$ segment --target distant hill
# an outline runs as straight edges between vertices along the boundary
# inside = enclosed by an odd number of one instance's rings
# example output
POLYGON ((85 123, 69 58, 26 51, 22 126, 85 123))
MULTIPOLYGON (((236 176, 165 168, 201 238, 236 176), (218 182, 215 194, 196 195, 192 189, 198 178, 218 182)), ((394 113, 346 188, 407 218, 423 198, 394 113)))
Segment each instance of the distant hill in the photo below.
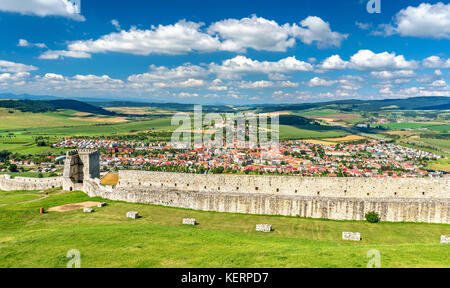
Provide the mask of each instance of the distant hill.
POLYGON ((15 109, 24 112, 40 113, 47 112, 56 111, 59 109, 68 109, 75 110, 81 112, 91 113, 101 115, 116 115, 115 113, 96 106, 79 101, 73 100, 48 100, 44 101, 34 100, 2 100, 0 103, 0 107, 5 108, 15 109))
MULTIPOLYGON (((170 110, 184 112, 192 112, 195 104, 168 103, 151 103, 139 102, 125 101, 121 101, 101 102, 91 101, 87 103, 89 103, 101 107, 105 108, 120 107, 151 107, 160 109, 165 110, 170 110)), ((225 113, 230 112, 228 113, 236 112, 232 107, 224 105, 202 105, 202 111, 206 113, 216 112, 221 113, 225 113)))
POLYGON ((108 111, 100 107, 96 106, 83 102, 75 100, 52 100, 48 101, 43 101, 49 104, 54 106, 57 109, 68 109, 89 113, 101 115, 116 115, 116 113, 114 112, 108 111))
POLYGON ((262 112, 289 111, 300 111, 314 108, 327 109, 338 109, 347 112, 369 111, 390 110, 445 110, 449 109, 450 101, 450 97, 439 97, 418 97, 402 99, 365 100, 347 100, 324 102, 314 103, 296 104, 274 105, 263 105, 257 106, 258 110, 262 112))

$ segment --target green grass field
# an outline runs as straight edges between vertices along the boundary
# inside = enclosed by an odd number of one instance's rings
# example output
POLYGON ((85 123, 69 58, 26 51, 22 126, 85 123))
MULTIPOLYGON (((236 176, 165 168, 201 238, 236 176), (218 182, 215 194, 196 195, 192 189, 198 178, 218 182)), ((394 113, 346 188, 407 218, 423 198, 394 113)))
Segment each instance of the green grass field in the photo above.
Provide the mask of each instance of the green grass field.
POLYGON ((426 128, 431 130, 440 131, 450 131, 450 125, 438 124, 417 123, 389 123, 380 125, 390 130, 412 129, 426 128))
POLYGON ((280 139, 316 139, 329 138, 342 137, 350 134, 346 132, 329 126, 309 125, 303 125, 298 127, 290 125, 280 125, 280 139))
POLYGON ((368 261, 367 252, 372 249, 379 249, 382 267, 450 267, 450 248, 438 242, 441 234, 450 234, 450 225, 406 223, 386 223, 370 224, 366 222, 317 220, 291 217, 250 215, 206 212, 139 204, 109 201, 106 207, 94 209, 95 213, 84 213, 80 210, 61 213, 57 212, 39 214, 39 207, 47 208, 59 205, 101 199, 91 198, 80 192, 63 193, 52 191, 47 199, 20 204, 13 203, 23 202, 26 195, 33 194, 41 198, 44 193, 24 191, 12 192, 0 192, 1 201, 10 205, 0 204, 0 267, 65 267, 69 259, 65 256, 70 249, 78 249, 81 254, 81 267, 366 267, 368 261), (364 239, 360 242, 341 241, 342 231, 360 231, 364 239), (271 223, 275 231, 269 234, 254 232, 257 223, 271 223), (200 224, 192 228, 181 225, 181 219, 194 216, 200 224), (142 218, 134 220, 125 217, 126 212, 131 210, 140 212, 142 218))

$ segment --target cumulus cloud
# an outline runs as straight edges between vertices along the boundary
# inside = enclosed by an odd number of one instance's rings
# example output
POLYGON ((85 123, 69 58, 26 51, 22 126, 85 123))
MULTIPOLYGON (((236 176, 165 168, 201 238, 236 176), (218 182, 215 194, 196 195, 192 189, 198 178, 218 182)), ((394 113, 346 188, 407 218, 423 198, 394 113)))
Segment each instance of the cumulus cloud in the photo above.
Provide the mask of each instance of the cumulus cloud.
POLYGON ((441 39, 450 39, 450 4, 443 4, 441 1, 435 4, 423 3, 416 7, 409 6, 396 14, 394 24, 384 24, 380 26, 381 30, 375 33, 377 34, 382 34, 388 36, 394 34, 398 34, 402 36, 406 36, 441 39))
POLYGON ((317 77, 315 77, 310 80, 307 85, 311 87, 329 86, 336 84, 336 81, 327 80, 317 77))
POLYGON ((207 31, 211 34, 218 34, 224 40, 222 44, 222 49, 230 51, 245 51, 246 48, 252 48, 256 50, 275 51, 285 51, 295 45, 295 39, 291 37, 291 26, 287 24, 281 26, 276 22, 272 20, 268 20, 260 17, 252 16, 251 18, 233 19, 229 19, 213 23, 207 31))
POLYGON ((316 43, 319 48, 334 47, 340 47, 342 41, 346 39, 348 36, 347 34, 343 34, 336 32, 331 31, 329 23, 325 21, 318 17, 310 16, 300 22, 301 27, 294 24, 292 28, 293 35, 304 43, 309 44, 316 43))
POLYGON ((69 18, 78 21, 85 21, 85 18, 80 14, 78 7, 68 0, 2 0, 0 3, 0 11, 19 13, 25 15, 33 15, 42 17, 51 16, 59 16, 69 18))
POLYGON ((352 56, 349 61, 345 61, 338 55, 334 55, 327 58, 320 64, 315 67, 321 70, 343 70, 347 68, 354 69, 362 71, 399 70, 417 69, 419 65, 415 60, 407 61, 403 55, 396 55, 394 52, 390 53, 389 52, 375 53, 370 50, 360 50, 352 56))
POLYGON ((42 43, 31 43, 28 41, 24 39, 19 39, 17 46, 22 47, 32 47, 47 48, 46 44, 42 43))
POLYGON ((197 97, 200 95, 197 93, 192 93, 184 92, 180 92, 177 96, 181 98, 188 98, 197 97))
POLYGON ((253 74, 266 74, 279 73, 284 74, 305 71, 312 71, 313 67, 311 64, 298 60, 294 57, 288 57, 275 62, 253 60, 244 56, 237 56, 233 58, 223 61, 221 65, 214 63, 209 64, 209 68, 212 73, 216 73, 219 77, 229 79, 239 79, 242 75, 253 74))
POLYGON ((27 65, 19 63, 11 62, 10 61, 0 60, 0 72, 14 72, 12 73, 24 72, 33 71, 39 69, 36 67, 31 65, 27 65))
POLYGON ((446 60, 441 58, 438 56, 430 56, 422 61, 422 63, 423 67, 428 68, 436 69, 436 68, 440 69, 445 68, 450 68, 450 58, 446 60))
POLYGON ((414 71, 410 70, 400 70, 396 71, 383 71, 371 72, 371 75, 376 78, 381 79, 392 79, 408 77, 412 77, 416 75, 414 71))
POLYGON ((447 85, 446 81, 442 79, 438 79, 440 80, 437 80, 431 83, 430 86, 433 87, 446 87, 447 85))
POLYGON ((241 81, 239 85, 240 88, 247 89, 262 89, 275 87, 290 88, 294 88, 299 86, 299 83, 288 81, 271 81, 261 80, 259 81, 241 81))
POLYGON ((343 70, 347 68, 349 63, 346 61, 342 60, 340 56, 338 55, 334 55, 327 58, 319 65, 317 66, 321 69, 328 70, 343 70))
POLYGON ((379 70, 414 69, 418 67, 417 61, 407 61, 403 55, 397 55, 393 52, 391 53, 385 52, 379 53, 375 53, 369 50, 361 50, 351 57, 349 67, 359 70, 379 70))
POLYGON ((16 73, 1 73, 0 76, 0 82, 5 82, 9 81, 13 82, 22 81, 29 77, 31 73, 27 72, 18 72, 16 73))
POLYGON ((193 78, 206 77, 209 73, 206 69, 200 66, 190 64, 189 62, 185 64, 174 68, 169 68, 164 66, 160 66, 150 65, 150 72, 139 74, 135 74, 128 77, 128 81, 135 82, 149 82, 164 81, 186 79, 193 78))
POLYGON ((210 52, 218 50, 221 44, 218 38, 202 32, 200 29, 203 25, 202 23, 196 23, 183 20, 171 25, 166 25, 152 26, 151 29, 143 30, 133 27, 128 31, 123 30, 105 35, 96 40, 88 40, 76 41, 69 44, 68 49, 72 51, 80 51, 88 53, 96 53, 115 52, 139 55, 162 54, 182 54, 195 51, 200 52, 210 52))
POLYGON ((48 50, 39 56, 39 59, 54 60, 58 59, 71 58, 91 58, 91 55, 88 53, 80 51, 75 51, 55 50, 48 50))
POLYGON ((159 82, 153 83, 153 86, 159 88, 187 88, 200 87, 205 85, 205 81, 201 79, 192 79, 192 78, 184 81, 172 82, 159 82))
POLYGON ((257 89, 273 87, 274 85, 274 83, 270 81, 260 80, 262 81, 257 81, 249 82, 245 81, 241 82, 240 86, 238 87, 245 89, 257 89))
POLYGON ((121 30, 118 20, 111 20, 112 25, 119 31, 102 36, 97 39, 81 40, 72 42, 68 44, 67 50, 88 53, 99 53, 114 52, 138 55, 163 54, 175 55, 193 52, 210 52, 219 51, 244 52, 249 48, 259 51, 272 51, 283 52, 296 45, 296 38, 308 45, 316 43, 319 48, 334 47, 339 47, 342 41, 347 38, 346 34, 331 31, 330 24, 318 17, 310 16, 300 22, 301 27, 294 23, 281 25, 275 21, 255 16, 239 19, 228 19, 212 23, 207 29, 204 24, 182 20, 174 24, 153 26, 149 29, 139 29, 132 27, 128 30, 121 30))

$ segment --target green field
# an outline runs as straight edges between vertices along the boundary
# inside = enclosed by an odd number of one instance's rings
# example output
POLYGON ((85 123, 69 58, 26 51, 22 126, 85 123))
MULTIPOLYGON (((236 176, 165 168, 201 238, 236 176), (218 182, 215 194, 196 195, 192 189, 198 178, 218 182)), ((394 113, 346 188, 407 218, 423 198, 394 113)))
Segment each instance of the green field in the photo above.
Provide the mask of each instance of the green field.
POLYGON ((389 123, 380 125, 390 130, 412 129, 426 128, 431 130, 440 131, 449 131, 450 129, 450 125, 438 124, 417 123, 389 123))
POLYGON ((280 139, 314 139, 329 138, 342 137, 350 134, 346 132, 329 126, 309 125, 294 126, 290 125, 280 125, 280 139))
POLYGON ((71 119, 73 113, 77 111, 65 110, 58 113, 53 112, 45 113, 40 113, 22 112, 10 109, 0 108, 0 130, 10 130, 23 128, 38 127, 70 126, 81 125, 88 125, 94 122, 83 120, 71 119), (14 111, 14 113, 10 113, 7 111, 14 111))
MULTIPOLYGON (((105 208, 95 208, 95 213, 84 213, 80 210, 61 213, 55 212, 39 215, 39 207, 49 208, 57 205, 102 199, 91 198, 80 192, 68 192, 52 191, 48 198, 33 202, 18 204, 0 205, 0 267, 65 267, 69 259, 65 256, 70 249, 78 249, 81 254, 81 267, 366 267, 368 261, 367 252, 372 249, 380 250, 382 267, 450 267, 450 248, 439 243, 440 234, 450 234, 450 225, 405 223, 386 223, 370 224, 366 222, 316 220, 291 217, 250 215, 206 212, 139 204, 109 201, 105 208), (341 241, 341 231, 360 231, 364 239, 360 242, 341 241), (271 223, 275 231, 269 234, 254 232, 257 223, 271 223), (194 216, 200 224, 193 227, 181 226, 181 219, 194 216), (133 220, 125 217, 126 211, 139 211, 143 218, 133 220)), ((0 192, 0 198, 9 203, 23 202, 23 197, 33 192, 19 191, 15 192, 0 192)), ((37 197, 42 197, 43 193, 34 192, 37 197)))

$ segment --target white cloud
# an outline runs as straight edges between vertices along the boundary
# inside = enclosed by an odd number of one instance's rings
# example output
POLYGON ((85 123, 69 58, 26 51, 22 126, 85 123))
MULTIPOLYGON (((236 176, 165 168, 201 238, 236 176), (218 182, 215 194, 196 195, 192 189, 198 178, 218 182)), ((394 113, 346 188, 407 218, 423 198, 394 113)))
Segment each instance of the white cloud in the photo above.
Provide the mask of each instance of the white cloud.
POLYGON ((284 74, 302 71, 312 71, 313 69, 311 64, 298 60, 294 57, 290 57, 282 59, 276 62, 263 61, 253 60, 244 56, 237 56, 234 58, 223 61, 221 65, 212 62, 209 66, 211 72, 216 73, 219 77, 229 79, 239 79, 242 75, 253 74, 265 74, 280 73, 284 74))
POLYGON ((205 85, 205 81, 201 79, 192 79, 192 78, 184 81, 174 82, 157 82, 153 84, 154 87, 161 88, 185 88, 200 87, 205 85))
POLYGON ((63 76, 59 74, 51 73, 47 73, 44 75, 44 79, 49 80, 63 80, 65 79, 64 76, 63 76))
POLYGON ((406 61, 403 55, 396 55, 393 51, 393 53, 384 52, 380 53, 375 53, 369 50, 361 50, 351 57, 349 67, 353 68, 357 70, 395 70, 402 69, 400 70, 414 69, 418 67, 417 61, 406 61))
POLYGON ((445 39, 450 39, 450 4, 443 4, 441 1, 435 4, 423 3, 416 7, 409 6, 396 14, 395 18, 394 25, 386 24, 380 26, 383 31, 377 33, 387 35, 398 34, 402 36, 409 36, 426 38, 445 39))
POLYGON ((350 57, 350 61, 345 61, 338 55, 334 55, 327 58, 320 64, 316 66, 319 70, 318 72, 324 72, 320 70, 328 71, 329 70, 343 70, 348 68, 363 71, 369 71, 373 70, 377 71, 384 70, 405 70, 418 68, 418 64, 415 60, 407 61, 403 55, 396 55, 394 52, 390 53, 389 52, 375 53, 370 50, 359 50, 357 53, 350 57))
POLYGON ((24 72, 33 71, 39 69, 36 67, 31 65, 27 65, 19 63, 12 62, 3 60, 0 60, 0 72, 11 72, 15 73, 20 72, 24 72))
POLYGON ((438 68, 442 69, 443 68, 450 68, 450 58, 446 60, 441 58, 438 56, 430 56, 422 61, 422 63, 423 67, 428 68, 434 68, 432 69, 438 68))
POLYGON ((104 35, 97 39, 81 40, 69 43, 67 50, 88 53, 99 53, 114 52, 138 55, 163 54, 175 55, 193 52, 210 52, 219 51, 244 52, 249 48, 260 51, 272 51, 283 52, 296 45, 296 38, 307 44, 317 44, 319 48, 332 47, 339 47, 342 41, 347 38, 347 35, 331 31, 329 24, 318 17, 310 16, 300 22, 300 27, 296 23, 280 25, 275 21, 253 16, 240 19, 228 19, 212 23, 208 28, 204 28, 204 23, 199 23, 182 20, 172 25, 163 25, 153 26, 149 29, 138 29, 134 27, 127 31, 121 29, 119 22, 115 19, 110 22, 119 31, 104 35))
POLYGON ((342 41, 346 39, 348 36, 347 34, 343 34, 336 32, 331 31, 329 23, 325 22, 321 18, 314 16, 310 16, 300 22, 301 27, 294 24, 292 28, 293 35, 304 43, 309 44, 316 43, 319 48, 334 47, 340 47, 342 41))
POLYGON ((193 78, 206 77, 209 73, 206 69, 200 66, 190 64, 186 63, 187 64, 170 69, 168 67, 151 65, 149 72, 141 74, 135 74, 128 77, 128 81, 135 82, 147 82, 164 81, 186 79, 193 78))
POLYGON ((364 30, 368 30, 372 25, 369 23, 365 23, 356 21, 355 24, 357 26, 361 29, 364 30))
POLYGON ((315 77, 309 81, 307 85, 311 87, 329 86, 336 84, 336 81, 327 80, 317 77, 315 77))
POLYGON ((245 89, 254 89, 269 88, 274 86, 274 83, 270 81, 261 80, 261 81, 248 82, 246 81, 241 82, 240 86, 238 87, 245 89))
POLYGON ((17 46, 22 47, 32 47, 47 48, 46 44, 42 43, 31 43, 24 39, 19 39, 17 46))
POLYGON ((164 54, 183 54, 194 51, 199 52, 210 52, 219 50, 221 44, 218 38, 204 33, 200 30, 202 23, 187 22, 183 20, 171 25, 166 25, 152 26, 151 29, 143 30, 133 27, 128 31, 123 30, 105 35, 96 40, 88 40, 76 41, 69 44, 68 49, 72 51, 80 51, 88 53, 96 53, 115 52, 132 54, 137 55, 164 54))
POLYGON ((222 49, 229 51, 245 51, 246 48, 252 48, 256 50, 275 51, 283 52, 295 45, 295 39, 291 37, 290 29, 291 30, 289 23, 282 26, 280 26, 277 22, 259 17, 253 16, 251 18, 233 19, 228 19, 213 23, 207 31, 211 34, 218 34, 224 40, 222 44, 222 49))
POLYGON ((120 31, 121 29, 121 27, 119 21, 115 19, 114 19, 110 21, 112 22, 111 23, 116 29, 116 30, 120 31))
POLYGON ((28 72, 17 72, 17 73, 10 74, 12 73, 1 73, 0 76, 0 82, 4 82, 9 81, 13 82, 22 81, 30 76, 30 73, 28 72))
POLYGON ((376 78, 383 79, 393 79, 407 77, 412 77, 416 75, 414 71, 410 70, 400 70, 396 71, 387 71, 371 72, 371 75, 376 78))
POLYGON ((65 57, 72 58, 91 58, 91 55, 85 52, 79 51, 75 51, 55 50, 48 50, 39 56, 39 59, 53 60, 60 59, 64 59, 65 57))
POLYGON ((59 16, 63 17, 70 18, 77 21, 85 21, 85 19, 82 15, 78 14, 78 9, 71 1, 65 0, 2 0, 0 3, 0 11, 19 13, 25 15, 33 15, 42 17, 51 16, 59 16))
POLYGON ((446 87, 447 85, 446 81, 442 79, 438 80, 437 80, 431 83, 430 86, 433 87, 446 87))
POLYGON ((181 98, 188 98, 197 97, 200 95, 197 93, 192 93, 184 92, 180 92, 177 96, 181 98))
POLYGON ((321 69, 328 70, 342 70, 346 69, 349 63, 350 62, 342 60, 339 55, 333 55, 324 60, 318 67, 321 69))

